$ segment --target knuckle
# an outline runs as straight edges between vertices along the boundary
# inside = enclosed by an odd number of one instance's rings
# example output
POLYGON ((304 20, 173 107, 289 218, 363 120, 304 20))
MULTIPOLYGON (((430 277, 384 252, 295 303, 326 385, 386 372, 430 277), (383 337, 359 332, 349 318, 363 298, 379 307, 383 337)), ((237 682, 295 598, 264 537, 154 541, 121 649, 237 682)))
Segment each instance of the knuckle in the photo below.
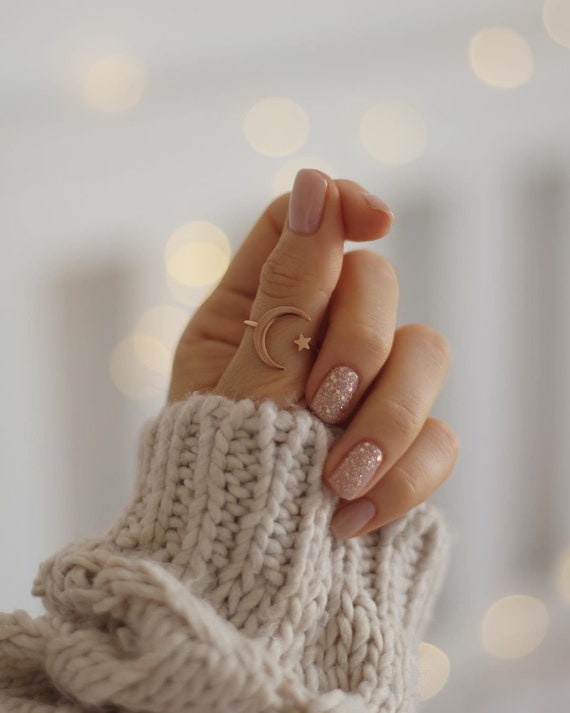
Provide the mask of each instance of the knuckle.
POLYGON ((455 433, 447 424, 437 419, 429 418, 425 425, 431 441, 431 450, 418 451, 413 458, 410 454, 391 468, 390 473, 395 476, 400 490, 399 495, 400 499, 407 502, 411 505, 425 499, 426 495, 452 475, 459 451, 459 442, 455 433))
POLYGON ((377 360, 379 358, 382 363, 386 361, 391 349, 392 343, 390 336, 385 330, 363 321, 356 321, 352 326, 350 339, 350 343, 357 345, 359 349, 365 349, 367 353, 372 353, 377 360))
POLYGON ((384 332, 378 335, 378 339, 375 348, 376 354, 382 364, 386 362, 389 356, 393 343, 392 336, 384 332))
POLYGON ((460 446, 458 437, 452 429, 444 422, 438 419, 432 418, 428 419, 432 437, 436 444, 442 455, 442 459, 453 467, 459 454, 460 446))
POLYGON ((379 256, 378 265, 378 270, 382 275, 383 281, 390 281, 394 283, 396 287, 399 287, 399 280, 398 275, 396 269, 392 263, 388 259, 383 256, 379 256))
POLYGON ((419 399, 411 393, 401 394, 397 397, 389 397, 384 403, 388 421, 399 436, 407 438, 411 435, 417 433, 420 429, 422 420, 419 399))
POLYGON ((300 271, 295 268, 291 261, 284 264, 284 261, 276 257, 270 256, 266 261, 262 267, 260 275, 260 291, 267 297, 272 300, 281 300, 291 296, 297 292, 301 283, 300 276, 300 271))
POLYGON ((396 477, 399 487, 401 490, 400 497, 402 507, 408 506, 415 503, 422 498, 419 497, 422 490, 421 484, 426 480, 426 474, 422 468, 417 464, 409 462, 405 467, 401 465, 394 465, 391 471, 392 475, 396 477))
POLYGON ((399 278, 395 267, 387 258, 371 250, 354 250, 345 254, 344 260, 346 269, 359 272, 363 271, 367 274, 384 283, 392 283, 395 289, 399 292, 399 278))
POLYGON ((450 346, 448 341, 444 336, 437 332, 432 330, 432 334, 429 341, 430 346, 435 352, 439 362, 449 365, 451 359, 450 346))
POLYGON ((425 324, 412 324, 404 326, 400 330, 404 336, 421 345, 422 350, 433 359, 438 364, 443 364, 448 367, 451 360, 451 352, 449 342, 442 334, 425 324))

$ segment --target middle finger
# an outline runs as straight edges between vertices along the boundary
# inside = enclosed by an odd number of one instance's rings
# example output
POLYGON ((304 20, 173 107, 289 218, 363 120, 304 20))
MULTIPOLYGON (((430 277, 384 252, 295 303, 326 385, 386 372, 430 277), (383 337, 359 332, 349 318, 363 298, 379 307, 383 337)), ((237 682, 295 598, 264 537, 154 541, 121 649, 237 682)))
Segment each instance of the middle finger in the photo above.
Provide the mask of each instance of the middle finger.
POLYGON ((339 280, 329 305, 328 322, 319 354, 307 382, 306 395, 312 411, 324 421, 330 424, 338 424, 348 419, 384 364, 392 346, 397 318, 399 287, 396 271, 387 259, 371 251, 352 251, 345 255, 339 280))

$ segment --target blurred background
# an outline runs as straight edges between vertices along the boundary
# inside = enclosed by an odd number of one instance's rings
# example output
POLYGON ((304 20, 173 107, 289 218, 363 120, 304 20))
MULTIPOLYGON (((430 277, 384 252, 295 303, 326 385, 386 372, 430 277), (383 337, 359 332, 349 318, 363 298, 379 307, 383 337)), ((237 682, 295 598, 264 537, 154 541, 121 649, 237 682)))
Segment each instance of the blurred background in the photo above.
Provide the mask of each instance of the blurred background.
POLYGON ((452 348, 452 369, 433 413, 452 425, 463 445, 454 475, 433 497, 449 519, 454 541, 451 564, 434 620, 421 647, 420 693, 426 712, 452 713, 461 705, 472 713, 559 713, 570 710, 570 317, 570 0, 389 2, 385 0, 193 2, 10 2, 0 1, 0 193, 1 289, 0 610, 43 611, 29 591, 40 562, 73 539, 106 531, 123 508, 133 487, 138 430, 164 404, 173 349, 188 317, 221 276, 236 249, 268 203, 291 187, 297 169, 309 166, 356 181, 388 202, 396 216, 392 235, 372 245, 395 264, 402 284, 399 323, 425 322, 445 334, 452 348))

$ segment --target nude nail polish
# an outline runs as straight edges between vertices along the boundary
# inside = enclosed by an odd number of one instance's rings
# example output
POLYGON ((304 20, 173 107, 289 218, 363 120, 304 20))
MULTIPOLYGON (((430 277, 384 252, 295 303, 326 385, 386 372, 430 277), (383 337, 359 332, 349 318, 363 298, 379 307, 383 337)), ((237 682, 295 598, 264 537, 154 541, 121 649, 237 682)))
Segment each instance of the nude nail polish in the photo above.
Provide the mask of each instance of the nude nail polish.
POLYGON ((358 374, 348 366, 338 365, 331 370, 320 386, 311 404, 312 411, 326 423, 335 424, 343 420, 348 410, 353 397, 358 387, 359 379, 358 374))
POLYGON ((325 178, 315 170, 309 169, 302 169, 297 173, 294 183, 289 203, 289 216, 288 220, 290 229, 296 233, 311 234, 317 231, 321 222, 328 184, 325 178))
POLYGON ((394 219, 394 215, 389 207, 382 199, 375 195, 370 193, 366 193, 368 194, 364 194, 364 198, 368 205, 373 209, 387 214, 392 221, 394 219))
POLYGON ((375 445, 367 441, 360 443, 351 450, 335 471, 329 480, 330 487, 341 497, 348 500, 354 500, 372 478, 381 464, 383 457, 381 450, 375 445))
POLYGON ((348 538, 356 534, 374 517, 376 510, 374 504, 365 498, 351 503, 343 508, 334 515, 331 521, 331 530, 336 537, 348 538))

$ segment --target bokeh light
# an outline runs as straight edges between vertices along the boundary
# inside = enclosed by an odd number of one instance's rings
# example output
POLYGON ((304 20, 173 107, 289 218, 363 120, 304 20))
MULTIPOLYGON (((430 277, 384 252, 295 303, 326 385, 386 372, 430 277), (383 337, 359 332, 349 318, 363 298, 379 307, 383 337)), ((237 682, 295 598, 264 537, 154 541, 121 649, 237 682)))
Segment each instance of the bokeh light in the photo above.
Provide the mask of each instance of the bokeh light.
POLYGON ((495 657, 505 659, 521 657, 529 654, 537 648, 545 638, 548 626, 548 612, 543 602, 533 597, 522 595, 512 595, 499 600, 488 609, 482 621, 481 633, 482 643, 486 652, 495 657))
POLYGON ((556 576, 556 584, 558 592, 567 603, 570 604, 570 546, 560 557, 557 564, 555 578, 556 576))
POLYGON ((146 84, 144 67, 134 58, 127 55, 116 54, 106 56, 91 64, 84 73, 82 80, 82 98, 85 105, 93 111, 104 113, 114 113, 126 111, 136 105, 142 98, 146 84))
POLYGON ((315 157, 304 156, 289 160, 275 173, 272 183, 272 195, 275 197, 291 191, 295 177, 298 171, 304 168, 309 168, 321 170, 332 178, 336 176, 337 172, 330 164, 323 160, 315 157))
POLYGON ((427 142, 427 128, 425 122, 419 113, 406 103, 398 101, 393 101, 375 104, 365 112, 360 121, 360 135, 365 150, 377 161, 388 164, 403 164, 413 161, 424 153, 427 142))
POLYGON ((300 149, 305 143, 309 134, 310 124, 308 117, 300 105, 285 97, 269 97, 254 104, 248 112, 244 120, 243 129, 246 139, 254 149, 265 156, 274 157, 281 157, 289 155, 300 149))
POLYGON ((160 341, 148 335, 134 333, 132 337, 135 350, 137 356, 143 365, 152 370, 164 374, 169 374, 171 365, 171 354, 160 341))
POLYGON ((231 246, 225 233, 216 225, 203 221, 195 221, 181 226, 174 231, 167 242, 165 250, 165 260, 169 287, 174 297, 182 303, 192 305, 199 304, 223 275, 229 264, 231 256, 231 246))
POLYGON ((189 315, 185 310, 173 305, 159 305, 144 312, 139 319, 134 330, 134 334, 149 336, 160 342, 169 353, 173 354, 182 333, 189 320, 189 315))
POLYGON ((113 382, 118 390, 127 397, 136 400, 143 400, 156 398, 164 394, 169 379, 168 370, 164 370, 166 353, 163 346, 156 340, 149 337, 143 338, 139 336, 130 336, 120 342, 114 349, 110 359, 110 371, 113 382))
POLYGON ((424 701, 433 697, 443 689, 449 679, 450 667, 450 662, 448 657, 443 650, 433 645, 426 642, 422 642, 419 647, 418 670, 418 693, 420 700, 424 701))
POLYGON ((487 85, 497 88, 509 89, 517 87, 527 82, 533 74, 534 68, 534 62, 531 50, 525 39, 519 34, 510 28, 498 27, 490 27, 480 31, 473 36, 470 42, 468 51, 470 64, 476 76, 487 85))
POLYGON ((546 0, 543 9, 543 21, 546 31, 553 40, 563 46, 570 48, 570 0, 546 0))

